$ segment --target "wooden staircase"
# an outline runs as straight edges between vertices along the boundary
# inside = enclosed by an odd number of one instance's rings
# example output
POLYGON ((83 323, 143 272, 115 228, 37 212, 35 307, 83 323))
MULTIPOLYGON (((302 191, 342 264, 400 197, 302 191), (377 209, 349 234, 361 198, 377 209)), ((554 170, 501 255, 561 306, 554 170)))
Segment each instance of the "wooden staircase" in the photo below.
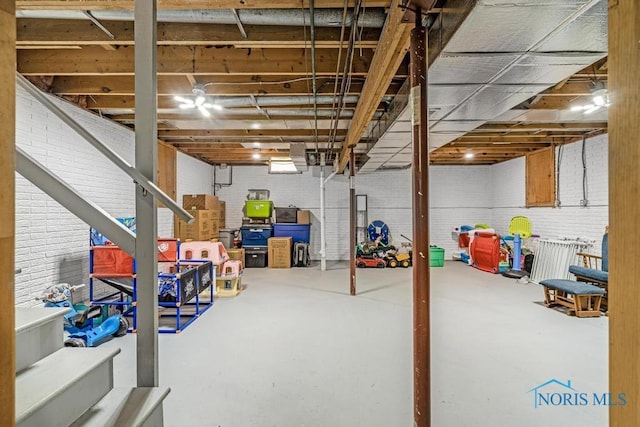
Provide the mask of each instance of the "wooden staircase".
POLYGON ((63 316, 69 309, 47 308, 26 308, 16 307, 16 427, 67 426, 163 426, 162 402, 170 390, 166 388, 113 388, 113 359, 121 350, 117 348, 83 348, 63 347, 63 316))

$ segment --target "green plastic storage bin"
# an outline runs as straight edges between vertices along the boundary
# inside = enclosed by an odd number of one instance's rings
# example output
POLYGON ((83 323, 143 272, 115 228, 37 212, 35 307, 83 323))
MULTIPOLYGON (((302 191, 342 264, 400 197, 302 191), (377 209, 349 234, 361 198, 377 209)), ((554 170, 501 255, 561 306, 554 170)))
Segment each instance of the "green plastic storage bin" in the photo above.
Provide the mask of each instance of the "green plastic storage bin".
POLYGON ((273 202, 268 200, 245 200, 245 216, 249 218, 271 218, 273 209, 273 202))
POLYGON ((443 267, 444 265, 444 256, 445 250, 442 248, 435 246, 430 246, 430 266, 433 267, 443 267))

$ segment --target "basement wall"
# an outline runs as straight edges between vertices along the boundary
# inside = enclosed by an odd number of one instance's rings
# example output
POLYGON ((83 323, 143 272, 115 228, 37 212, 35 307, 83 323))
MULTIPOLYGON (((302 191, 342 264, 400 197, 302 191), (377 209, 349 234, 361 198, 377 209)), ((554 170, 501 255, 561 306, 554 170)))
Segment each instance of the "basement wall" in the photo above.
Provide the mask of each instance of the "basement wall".
MULTIPOLYGON (((602 233, 608 221, 607 164, 607 136, 600 136, 586 141, 589 207, 581 207, 582 189, 581 141, 563 147, 560 171, 560 208, 524 208, 524 157, 493 166, 435 166, 430 169, 431 243, 445 248, 447 260, 458 246, 451 236, 452 228, 464 224, 489 223, 501 233, 506 232, 511 217, 524 214, 532 220, 534 233, 547 237, 584 237, 598 241, 593 251, 599 252, 602 233)), ((48 285, 64 282, 75 284, 88 282, 88 226, 16 173, 16 267, 23 270, 16 277, 16 304, 26 306, 40 304, 34 298, 48 285)), ((116 217, 134 215, 134 186, 130 179, 25 92, 18 87, 16 105, 16 144, 68 182, 78 191, 116 217)), ((268 175, 266 166, 233 168, 233 186, 218 188, 217 195, 227 202, 227 227, 240 227, 243 202, 249 188, 269 188, 276 206, 294 205, 312 211, 311 253, 313 259, 319 259, 320 237, 320 188, 318 167, 299 175, 268 175)), ((400 233, 412 239, 411 219, 411 170, 405 169, 356 176, 356 193, 368 195, 368 221, 380 219, 389 225, 396 244, 403 242, 400 233)), ((327 183, 327 259, 347 260, 349 251, 349 193, 347 177, 337 176, 327 183)), ((55 99, 62 108, 132 164, 134 135, 130 129, 103 119, 66 102, 55 99)), ((178 152, 177 159, 177 192, 179 204, 183 194, 212 192, 213 167, 178 152)), ((164 207, 158 211, 158 229, 161 236, 172 236, 173 223, 170 211, 164 207)))
MULTIPOLYGON (((23 271, 16 275, 16 304, 22 306, 40 305, 35 299, 46 286, 65 282, 74 285, 88 282, 89 226, 68 211, 16 172, 16 267, 23 271)), ((135 194, 132 180, 27 93, 18 86, 16 104, 16 145, 50 169, 80 193, 100 206, 114 217, 135 216, 135 194)), ((64 101, 54 98, 56 103, 87 129, 130 163, 134 162, 134 134, 130 129, 101 118, 64 101)), ((211 166, 179 153, 177 169, 178 192, 211 189, 211 166)), ((159 210, 158 219, 159 236, 172 236, 172 216, 167 208, 159 210)), ((89 293, 83 292, 77 299, 81 300, 89 293)))
MULTIPOLYGON (((452 228, 465 223, 485 223, 491 221, 491 191, 486 184, 491 178, 491 171, 489 166, 461 167, 440 166, 431 168, 431 243, 445 248, 447 255, 458 247, 451 237, 452 228)), ((233 167, 233 185, 218 189, 216 194, 226 202, 227 227, 241 227, 242 210, 248 189, 257 188, 269 189, 271 199, 277 207, 294 206, 312 211, 311 241, 310 250, 312 259, 320 259, 320 191, 319 168, 297 175, 284 175, 268 174, 266 166, 233 167)), ((400 235, 412 238, 412 199, 411 190, 412 180, 410 168, 405 170, 381 171, 364 175, 356 175, 356 194, 366 194, 368 203, 368 221, 383 220, 390 228, 394 243, 398 245, 405 240, 400 235)), ((347 177, 340 175, 331 179, 326 186, 326 224, 327 260, 347 260, 349 255, 349 187, 347 177)))
POLYGON ((491 224, 502 234, 506 234, 511 217, 519 215, 528 217, 532 224, 532 232, 546 238, 575 238, 580 237, 597 241, 590 252, 598 254, 601 252, 601 239, 608 221, 608 139, 606 134, 586 140, 585 151, 587 180, 586 180, 588 207, 581 207, 580 202, 583 198, 583 180, 582 141, 556 148, 556 161, 560 160, 559 187, 559 198, 560 204, 558 208, 525 208, 525 161, 524 157, 495 165, 491 168, 491 186, 493 190, 491 224))

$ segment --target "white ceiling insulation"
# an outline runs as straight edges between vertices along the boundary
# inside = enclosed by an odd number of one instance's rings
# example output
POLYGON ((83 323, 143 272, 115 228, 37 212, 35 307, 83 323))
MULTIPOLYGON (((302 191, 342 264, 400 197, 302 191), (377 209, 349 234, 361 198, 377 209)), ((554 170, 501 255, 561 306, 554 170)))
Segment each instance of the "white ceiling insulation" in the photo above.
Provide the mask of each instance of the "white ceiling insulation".
MULTIPOLYGON (((567 121, 580 119, 580 113, 565 111, 509 110, 607 55, 607 0, 480 0, 431 66, 428 73, 429 87, 430 132, 429 145, 430 151, 450 142, 490 120, 512 121, 531 120, 537 116, 546 121, 553 121, 549 116, 567 121)), ((410 112, 404 111, 399 118, 373 146, 368 153, 369 160, 360 168, 359 173, 368 173, 380 168, 398 168, 411 166, 411 147, 410 112), (407 144, 401 148, 401 141, 407 144)), ((592 115, 594 119, 600 119, 601 113, 592 115)))

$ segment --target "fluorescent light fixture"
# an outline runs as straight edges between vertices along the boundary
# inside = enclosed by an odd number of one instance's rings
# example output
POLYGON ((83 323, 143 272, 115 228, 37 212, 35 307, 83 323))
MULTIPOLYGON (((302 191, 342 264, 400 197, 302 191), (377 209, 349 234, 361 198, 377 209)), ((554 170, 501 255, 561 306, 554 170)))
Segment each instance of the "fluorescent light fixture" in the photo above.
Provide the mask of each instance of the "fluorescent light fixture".
POLYGON ((301 173, 294 164, 291 160, 273 160, 269 160, 268 173, 273 174, 296 174, 301 173))

